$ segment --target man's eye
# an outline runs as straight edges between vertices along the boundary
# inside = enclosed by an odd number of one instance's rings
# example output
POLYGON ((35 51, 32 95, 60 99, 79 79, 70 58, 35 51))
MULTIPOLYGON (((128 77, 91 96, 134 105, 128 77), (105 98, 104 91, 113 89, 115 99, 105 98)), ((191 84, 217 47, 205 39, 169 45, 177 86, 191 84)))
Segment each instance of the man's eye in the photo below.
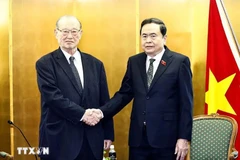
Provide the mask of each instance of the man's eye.
POLYGON ((64 35, 65 34, 68 34, 68 31, 67 30, 63 30, 64 35))
POLYGON ((78 32, 74 30, 73 29, 72 34, 76 34, 78 32))

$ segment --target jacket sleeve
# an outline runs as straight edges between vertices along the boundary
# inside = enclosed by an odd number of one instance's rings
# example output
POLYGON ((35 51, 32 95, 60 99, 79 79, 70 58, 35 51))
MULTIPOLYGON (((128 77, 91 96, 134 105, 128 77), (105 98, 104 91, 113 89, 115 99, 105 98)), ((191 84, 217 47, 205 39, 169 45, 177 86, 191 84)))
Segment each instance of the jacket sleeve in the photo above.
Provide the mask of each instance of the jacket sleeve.
POLYGON ((131 65, 130 58, 128 61, 127 70, 123 78, 121 86, 118 92, 116 92, 114 96, 110 99, 110 101, 100 108, 105 116, 107 117, 111 117, 118 113, 121 110, 133 99, 132 81, 131 74, 131 65))
POLYGON ((180 67, 178 83, 179 85, 180 107, 179 127, 178 139, 179 138, 186 139, 190 141, 191 139, 192 128, 193 118, 192 114, 193 106, 193 97, 192 78, 192 74, 190 66, 190 62, 188 58, 185 58, 182 63, 180 67))
MULTIPOLYGON (((105 71, 104 66, 105 65, 101 64, 100 71, 100 106, 101 106, 105 104, 109 101, 109 93, 108 86, 107 82, 106 75, 105 71)), ((111 117, 109 118, 103 118, 103 123, 104 135, 104 139, 107 140, 112 140, 113 142, 114 138, 114 127, 113 118, 111 117)))

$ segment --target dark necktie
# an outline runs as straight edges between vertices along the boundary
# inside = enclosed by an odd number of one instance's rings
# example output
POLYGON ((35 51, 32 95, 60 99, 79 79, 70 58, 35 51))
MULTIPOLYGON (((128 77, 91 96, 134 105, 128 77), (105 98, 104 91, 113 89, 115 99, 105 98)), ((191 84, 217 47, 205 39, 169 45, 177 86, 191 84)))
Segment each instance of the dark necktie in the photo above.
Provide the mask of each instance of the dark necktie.
POLYGON ((147 81, 148 89, 150 87, 153 77, 153 62, 156 60, 152 58, 148 60, 150 61, 149 67, 147 73, 147 81))
POLYGON ((79 74, 75 65, 74 66, 74 61, 75 57, 72 56, 69 58, 70 62, 70 66, 72 70, 76 80, 81 92, 82 92, 83 89, 82 86, 79 74))

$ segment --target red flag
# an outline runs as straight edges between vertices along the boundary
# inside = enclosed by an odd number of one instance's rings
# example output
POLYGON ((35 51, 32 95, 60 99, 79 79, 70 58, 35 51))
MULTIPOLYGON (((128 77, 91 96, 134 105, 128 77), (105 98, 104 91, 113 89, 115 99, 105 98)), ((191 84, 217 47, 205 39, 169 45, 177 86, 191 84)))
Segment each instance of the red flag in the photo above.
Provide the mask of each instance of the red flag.
MULTIPOLYGON (((209 114, 218 112, 216 113, 227 115, 233 117, 240 125, 240 62, 239 51, 237 41, 234 35, 230 24, 221 0, 210 0, 209 20, 208 29, 208 42, 207 55, 206 78, 205 109, 205 113, 209 114)), ((240 152, 240 137, 237 136, 235 148, 240 152)))

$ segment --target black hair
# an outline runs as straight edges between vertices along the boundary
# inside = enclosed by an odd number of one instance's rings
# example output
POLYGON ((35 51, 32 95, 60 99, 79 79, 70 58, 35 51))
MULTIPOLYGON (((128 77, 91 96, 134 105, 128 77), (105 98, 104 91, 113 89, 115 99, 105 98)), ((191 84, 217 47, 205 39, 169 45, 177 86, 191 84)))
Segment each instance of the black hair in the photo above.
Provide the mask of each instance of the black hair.
POLYGON ((143 20, 141 24, 140 33, 141 36, 142 28, 143 26, 147 24, 153 23, 161 25, 160 26, 160 31, 163 36, 165 36, 167 32, 167 29, 163 21, 157 18, 150 18, 143 20))

